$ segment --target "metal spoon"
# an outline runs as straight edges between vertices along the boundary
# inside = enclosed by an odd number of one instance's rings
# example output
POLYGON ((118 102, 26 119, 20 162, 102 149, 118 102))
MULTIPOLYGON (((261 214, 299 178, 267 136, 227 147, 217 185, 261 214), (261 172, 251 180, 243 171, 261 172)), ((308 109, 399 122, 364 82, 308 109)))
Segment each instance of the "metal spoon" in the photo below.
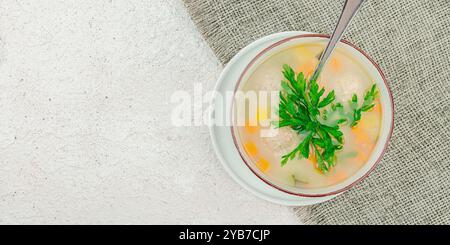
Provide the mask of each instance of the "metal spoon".
POLYGON ((333 33, 330 39, 324 52, 321 54, 319 63, 316 68, 310 80, 317 80, 322 70, 328 59, 332 53, 337 43, 340 41, 342 36, 352 19, 363 4, 364 0, 346 0, 345 4, 341 13, 341 15, 333 33))

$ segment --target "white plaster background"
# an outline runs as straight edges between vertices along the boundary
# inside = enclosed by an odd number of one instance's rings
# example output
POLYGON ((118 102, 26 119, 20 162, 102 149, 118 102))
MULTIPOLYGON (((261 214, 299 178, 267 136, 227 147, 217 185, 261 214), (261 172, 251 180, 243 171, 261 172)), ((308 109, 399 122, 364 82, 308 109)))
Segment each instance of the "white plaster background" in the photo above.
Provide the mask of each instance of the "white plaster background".
POLYGON ((51 0, 29 1, 0 0, 0 224, 261 224, 292 224, 297 222, 291 209, 259 200, 233 182, 222 168, 213 151, 206 127, 178 128, 170 126, 170 112, 174 105, 169 103, 169 97, 176 90, 192 91, 194 82, 201 82, 205 90, 212 89, 222 68, 193 26, 181 2, 177 0, 51 0))

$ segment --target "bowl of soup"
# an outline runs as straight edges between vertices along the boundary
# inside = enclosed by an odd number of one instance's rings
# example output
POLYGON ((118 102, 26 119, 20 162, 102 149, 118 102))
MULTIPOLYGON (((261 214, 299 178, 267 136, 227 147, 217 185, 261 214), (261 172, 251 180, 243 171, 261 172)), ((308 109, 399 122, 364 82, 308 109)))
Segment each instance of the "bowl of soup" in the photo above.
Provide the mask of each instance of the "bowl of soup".
MULTIPOLYGON (((264 49, 252 59, 240 76, 235 89, 231 113, 232 119, 231 131, 234 143, 243 161, 254 174, 267 184, 283 192, 304 197, 320 197, 337 194, 347 190, 366 177, 379 163, 386 149, 393 130, 393 99, 384 75, 378 65, 366 54, 354 45, 346 41, 339 43, 314 85, 309 80, 328 41, 329 36, 314 34, 304 34, 283 39, 264 49), (315 102, 317 112, 309 115, 313 119, 305 119, 292 113, 292 121, 298 121, 300 127, 281 121, 292 106, 296 107, 295 100, 287 107, 285 99, 290 97, 289 91, 295 91, 296 84, 289 85, 289 76, 286 72, 287 66, 295 79, 303 79, 307 82, 302 91, 317 89, 303 94, 307 101, 314 101, 313 95, 319 93, 321 100, 315 102), (338 129, 339 136, 333 131, 324 136, 318 128, 316 135, 313 123, 309 132, 304 120, 311 120, 326 128, 338 129), (333 147, 331 155, 325 148, 322 138, 328 140, 333 147), (288 155, 300 148, 297 154, 288 155), (284 106, 280 105, 280 100, 284 101, 284 106), (333 100, 327 102, 325 98, 333 100)), ((300 97, 299 108, 302 102, 300 97)))

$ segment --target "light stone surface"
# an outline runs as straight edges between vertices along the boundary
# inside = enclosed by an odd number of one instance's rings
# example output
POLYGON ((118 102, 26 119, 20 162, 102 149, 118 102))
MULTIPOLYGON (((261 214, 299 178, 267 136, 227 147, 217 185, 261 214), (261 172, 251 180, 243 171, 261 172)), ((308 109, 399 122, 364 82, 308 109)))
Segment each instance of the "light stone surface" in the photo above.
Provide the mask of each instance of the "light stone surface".
POLYGON ((297 224, 291 208, 279 206, 258 199, 240 187, 227 175, 214 154, 207 127, 173 127, 170 123, 170 112, 174 106, 169 99, 173 92, 180 90, 193 91, 194 83, 202 83, 204 90, 212 89, 222 68, 191 22, 181 2, 174 0, 82 0, 51 0, 29 1, 0 0, 0 224, 287 224, 297 224))

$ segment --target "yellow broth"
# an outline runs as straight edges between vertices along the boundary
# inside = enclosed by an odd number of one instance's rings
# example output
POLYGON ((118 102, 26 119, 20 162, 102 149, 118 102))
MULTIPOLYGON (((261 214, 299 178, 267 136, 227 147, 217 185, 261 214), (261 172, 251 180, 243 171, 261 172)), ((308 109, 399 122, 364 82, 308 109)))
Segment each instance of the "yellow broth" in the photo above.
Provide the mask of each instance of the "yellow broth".
MULTIPOLYGON (((292 159, 285 166, 281 166, 281 157, 292 150, 300 143, 304 136, 298 134, 289 127, 279 129, 277 135, 273 137, 262 137, 260 131, 267 128, 267 122, 278 118, 269 118, 270 106, 266 108, 260 106, 252 112, 256 114, 259 122, 258 126, 246 125, 237 127, 237 136, 238 140, 252 164, 271 180, 292 186, 303 188, 317 188, 331 186, 343 181, 355 174, 368 160, 378 139, 381 123, 381 104, 377 98, 374 108, 368 112, 363 112, 361 120, 356 127, 351 128, 348 124, 341 125, 341 130, 344 135, 344 148, 336 153, 336 165, 329 172, 324 174, 317 169, 317 160, 312 153, 308 159, 292 159), (266 126, 262 128, 263 120, 266 126)), ((322 44, 308 43, 283 50, 271 56, 258 66, 240 88, 241 92, 256 91, 277 91, 281 90, 282 70, 282 64, 288 64, 297 72, 303 72, 307 77, 311 75, 318 62, 318 57, 323 49, 322 44)), ((365 69, 342 48, 337 48, 323 71, 318 82, 320 86, 325 88, 325 94, 334 89, 336 96, 335 103, 340 102, 344 105, 344 113, 350 113, 349 102, 353 94, 357 95, 361 104, 365 93, 374 82, 365 69)), ((277 108, 279 105, 271 105, 277 108)), ((247 114, 252 110, 246 110, 247 114)))

